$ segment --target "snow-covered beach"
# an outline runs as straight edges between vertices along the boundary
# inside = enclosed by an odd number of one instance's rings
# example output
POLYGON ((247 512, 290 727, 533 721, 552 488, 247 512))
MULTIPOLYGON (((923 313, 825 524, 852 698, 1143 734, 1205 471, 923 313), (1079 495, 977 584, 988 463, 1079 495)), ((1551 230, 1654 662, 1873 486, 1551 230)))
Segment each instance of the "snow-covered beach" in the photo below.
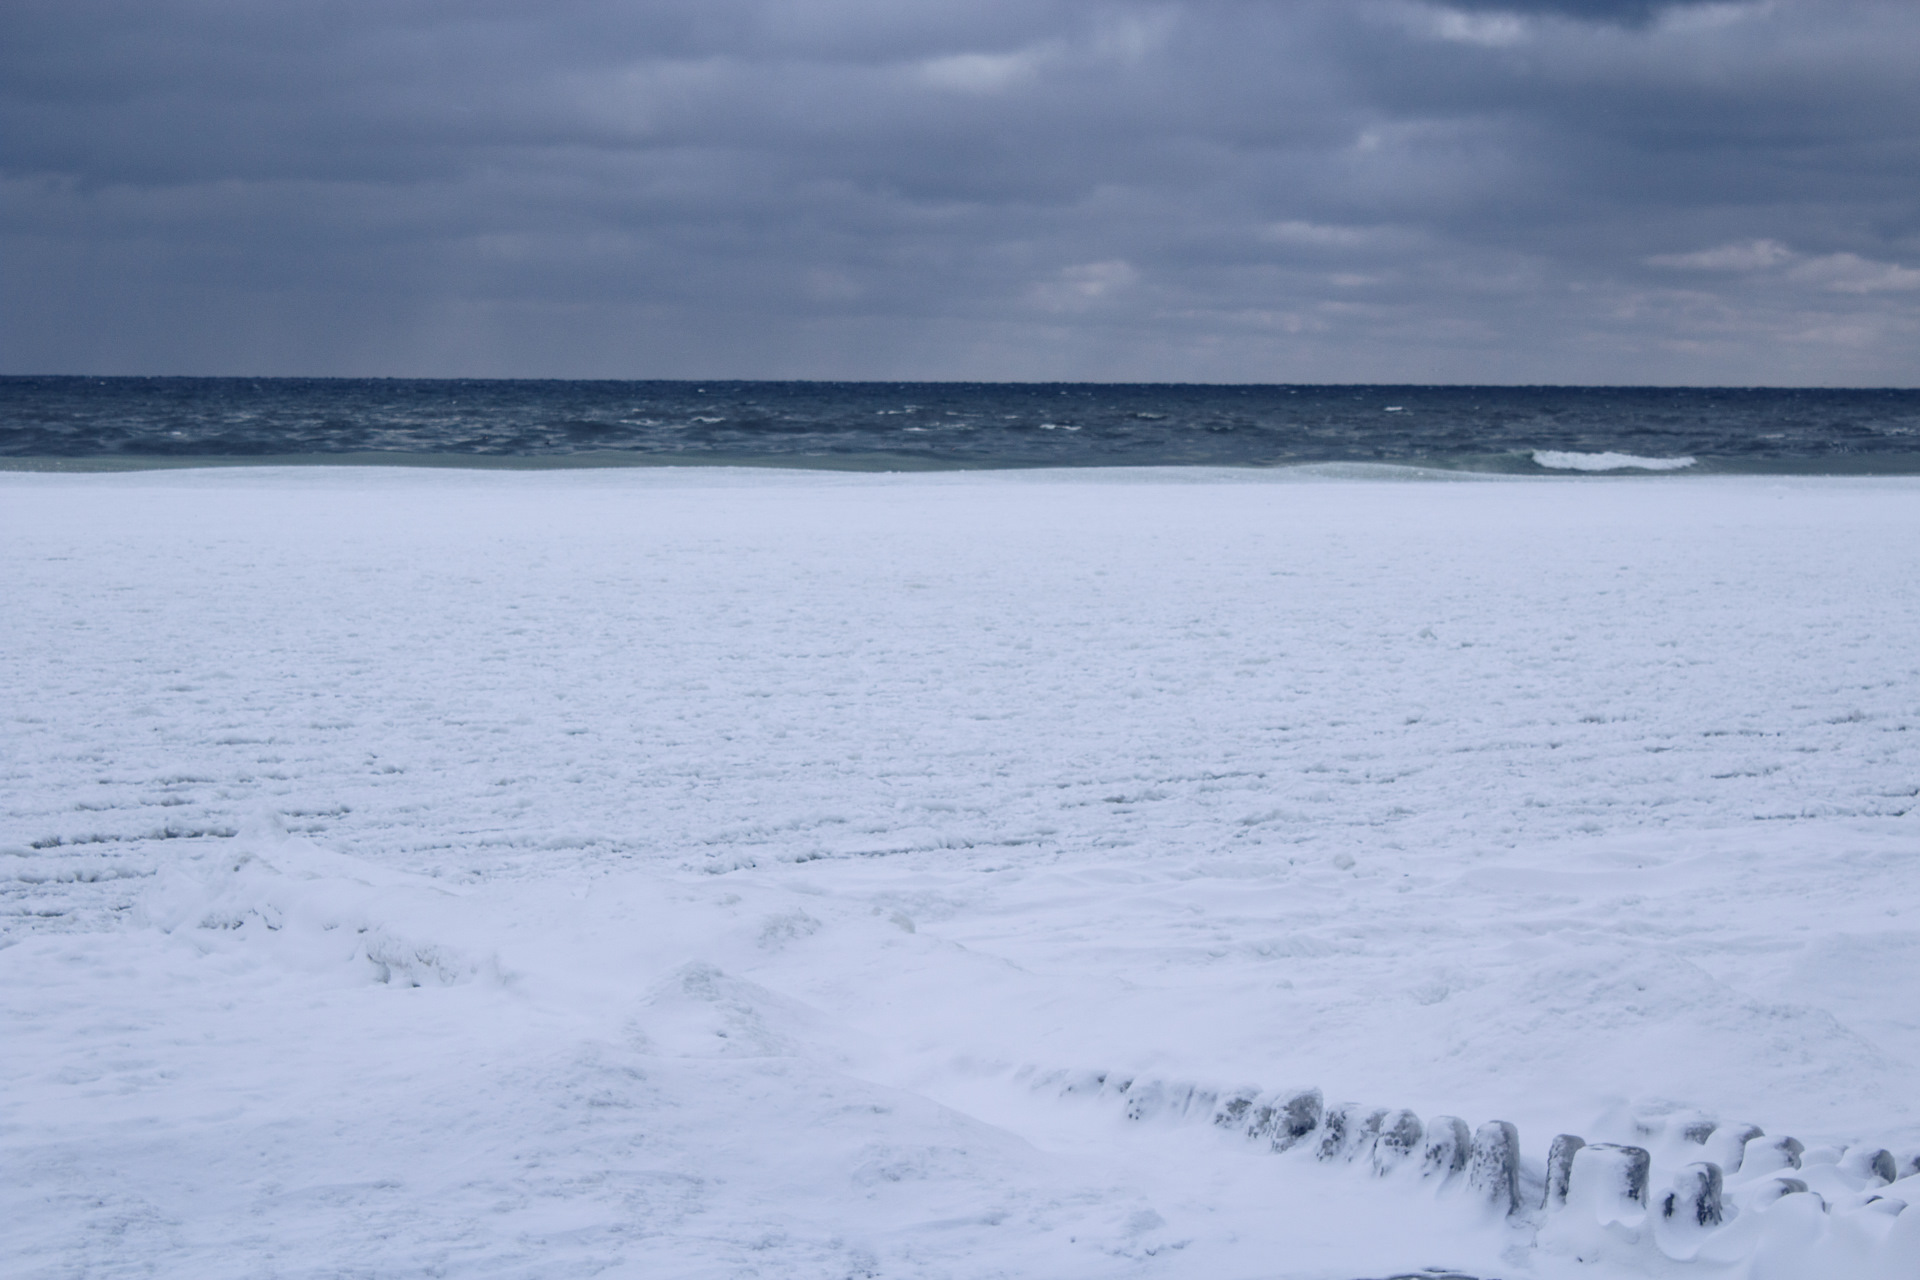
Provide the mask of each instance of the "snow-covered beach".
POLYGON ((72 476, 0 473, 0 696, 7 726, 0 784, 5 1245, 18 1275, 1368 1277, 1443 1265, 1477 1276, 1912 1277, 1920 1246, 1920 478, 1471 478, 1360 468, 857 475, 715 469, 524 472, 309 467, 72 476), (1243 1085, 1517 1126, 1532 1199, 1554 1134, 1647 1147, 1660 1195, 1687 1156, 1682 1129, 1750 1123, 1800 1140, 1804 1195, 1773 1202, 1729 1171, 1730 1221, 1694 1240, 1646 1223, 1487 1214, 1455 1180, 1255 1143, 1213 1115, 1243 1085), (1884 1147, 1896 1187, 1856 1167, 1884 1147))

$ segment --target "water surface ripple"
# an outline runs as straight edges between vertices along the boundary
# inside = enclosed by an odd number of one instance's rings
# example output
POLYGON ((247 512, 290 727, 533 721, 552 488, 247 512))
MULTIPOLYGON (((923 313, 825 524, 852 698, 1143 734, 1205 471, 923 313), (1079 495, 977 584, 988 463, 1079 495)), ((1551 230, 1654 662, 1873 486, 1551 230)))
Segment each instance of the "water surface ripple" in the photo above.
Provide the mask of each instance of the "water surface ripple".
POLYGON ((1522 472, 1567 468, 1566 457, 1614 454, 1653 461, 1696 460, 1677 469, 1706 471, 1920 473, 1920 390, 1363 386, 14 377, 0 379, 0 466, 32 459, 92 460, 98 465, 160 465, 212 461, 435 461, 498 466, 747 463, 875 469, 1146 465, 1278 465, 1351 461, 1522 472))

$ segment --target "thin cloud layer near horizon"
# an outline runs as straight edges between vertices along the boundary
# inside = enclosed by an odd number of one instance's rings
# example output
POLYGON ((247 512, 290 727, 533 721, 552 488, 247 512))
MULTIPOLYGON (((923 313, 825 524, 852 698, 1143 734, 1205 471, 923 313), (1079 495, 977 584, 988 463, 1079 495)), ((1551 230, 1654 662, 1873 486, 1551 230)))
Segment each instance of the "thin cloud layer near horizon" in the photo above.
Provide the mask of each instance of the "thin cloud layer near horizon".
POLYGON ((1193 0, 1168 4, 907 0, 341 0, 271 4, 221 0, 14 0, 0 16, 0 373, 1915 385, 1920 350, 1920 5, 1846 0, 1743 3, 1193 0))

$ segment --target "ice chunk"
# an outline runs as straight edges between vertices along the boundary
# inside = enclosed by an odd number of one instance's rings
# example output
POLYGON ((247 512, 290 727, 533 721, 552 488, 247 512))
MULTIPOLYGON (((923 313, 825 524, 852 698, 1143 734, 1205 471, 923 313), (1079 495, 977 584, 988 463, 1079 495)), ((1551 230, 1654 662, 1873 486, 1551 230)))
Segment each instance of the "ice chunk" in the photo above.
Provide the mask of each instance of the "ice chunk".
POLYGON ((1463 1170, 1468 1162, 1471 1139, 1465 1122, 1454 1116, 1437 1116, 1428 1126, 1422 1156, 1422 1176, 1449 1179, 1463 1170))
POLYGON ((1193 1093, 1192 1085, 1169 1084, 1158 1081, 1148 1081, 1138 1085, 1129 1092, 1126 1113, 1128 1119, 1138 1121, 1150 1119, 1170 1113, 1177 1118, 1184 1113, 1193 1093))
POLYGON ((1567 1200, 1572 1164, 1575 1154, 1586 1145, 1583 1139, 1575 1135, 1561 1134, 1552 1139, 1549 1149, 1544 1194, 1542 1207, 1550 1210, 1564 1207, 1567 1200))
POLYGON ((1713 1122, 1705 1119, 1695 1119, 1684 1124, 1681 1128, 1680 1133, 1683 1140, 1698 1145, 1705 1145, 1709 1138, 1715 1131, 1716 1126, 1713 1122))
POLYGON ((1848 1149, 1838 1163, 1839 1172, 1851 1179, 1866 1185, 1890 1184, 1898 1179, 1898 1171, 1894 1157, 1888 1150, 1867 1145, 1858 1145, 1848 1149))
POLYGON ((1739 1169, 1743 1176, 1757 1176, 1787 1168, 1800 1169, 1802 1165, 1803 1144, 1791 1137, 1772 1138, 1761 1136, 1746 1143, 1739 1169))
POLYGON ((1370 1152, 1388 1113, 1385 1109, 1369 1108, 1350 1102, 1342 1105, 1326 1115, 1322 1137, 1315 1153, 1323 1161, 1342 1159, 1351 1162, 1370 1152))
POLYGON ((1687 1165, 1675 1178, 1673 1189, 1668 1192, 1662 1201, 1662 1217, 1672 1222, 1700 1227, 1718 1226, 1723 1218, 1722 1190, 1724 1181, 1719 1167, 1707 1161, 1687 1165))
POLYGON ((1728 1174, 1741 1171, 1744 1149, 1750 1141, 1765 1136, 1763 1128, 1752 1124, 1736 1124, 1716 1128, 1704 1144, 1704 1158, 1717 1164, 1728 1174))
POLYGON ((1249 1112, 1247 1135, 1254 1139, 1266 1138, 1275 1152, 1288 1150, 1320 1126, 1323 1113, 1322 1095, 1317 1088, 1272 1095, 1256 1102, 1249 1112))
POLYGON ((1768 1180, 1755 1189, 1748 1191, 1743 1198, 1746 1208, 1753 1209, 1763 1208, 1788 1195, 1807 1193, 1807 1184, 1798 1178, 1779 1177, 1768 1180))
POLYGON ((1377 1174, 1384 1175, 1401 1165, 1420 1145, 1425 1131, 1416 1113, 1402 1109, 1388 1115, 1382 1123, 1373 1147, 1373 1167, 1377 1174))
POLYGON ((1573 1156, 1569 1180, 1568 1205, 1603 1225, 1616 1222, 1629 1227, 1639 1226, 1646 1216, 1650 1156, 1644 1148, 1608 1143, 1597 1143, 1582 1147, 1573 1156))
POLYGON ((1095 1096, 1101 1093, 1108 1080, 1108 1075, 1104 1072, 1087 1071, 1069 1075, 1061 1086, 1060 1091, 1063 1096, 1080 1094, 1095 1096))
POLYGON ((1672 1187, 1660 1198, 1658 1215, 1652 1225, 1657 1246, 1667 1257, 1683 1261, 1695 1258, 1724 1221, 1722 1173, 1718 1166, 1707 1161, 1687 1165, 1675 1178, 1672 1187))
POLYGON ((1474 1193, 1503 1215, 1511 1215, 1518 1207, 1519 1146, 1517 1128, 1509 1122, 1496 1120, 1485 1123, 1474 1133, 1469 1161, 1468 1180, 1474 1193))
POLYGON ((1261 1091, 1256 1087, 1246 1087, 1229 1091, 1221 1096, 1211 1118, 1216 1126, 1231 1129, 1239 1128, 1248 1121, 1253 1104, 1258 1100, 1261 1091))

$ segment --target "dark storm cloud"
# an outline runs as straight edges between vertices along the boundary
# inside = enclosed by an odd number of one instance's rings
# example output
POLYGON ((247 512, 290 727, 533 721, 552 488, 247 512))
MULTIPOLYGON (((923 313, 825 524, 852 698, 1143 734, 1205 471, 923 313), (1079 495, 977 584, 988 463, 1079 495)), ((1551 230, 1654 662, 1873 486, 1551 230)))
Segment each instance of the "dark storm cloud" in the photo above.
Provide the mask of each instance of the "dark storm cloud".
POLYGON ((1458 11, 1496 11, 1517 14, 1542 14, 1560 16, 1583 21, 1639 25, 1650 22, 1664 10, 1683 8, 1691 4, 1711 3, 1711 0, 1444 0, 1445 7, 1458 11))
POLYGON ((1912 383, 1920 325, 1920 16, 1908 4, 1836 3, 1110 3, 707 0, 703 3, 75 0, 11 5, 0 18, 1 357, 7 370, 1342 380, 1800 381, 1912 383))

